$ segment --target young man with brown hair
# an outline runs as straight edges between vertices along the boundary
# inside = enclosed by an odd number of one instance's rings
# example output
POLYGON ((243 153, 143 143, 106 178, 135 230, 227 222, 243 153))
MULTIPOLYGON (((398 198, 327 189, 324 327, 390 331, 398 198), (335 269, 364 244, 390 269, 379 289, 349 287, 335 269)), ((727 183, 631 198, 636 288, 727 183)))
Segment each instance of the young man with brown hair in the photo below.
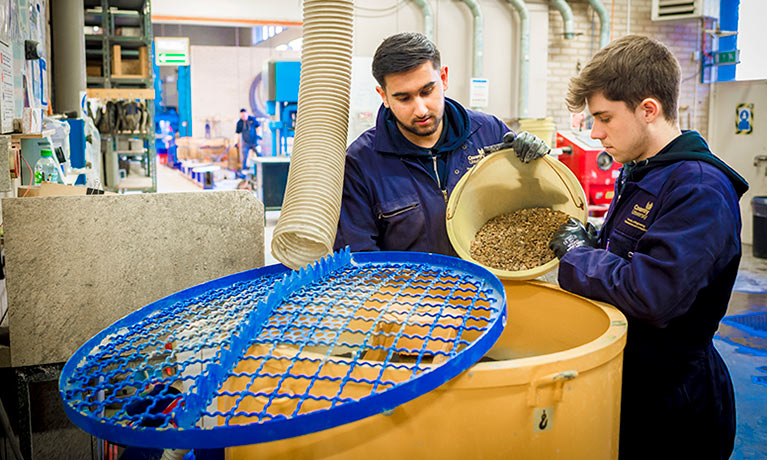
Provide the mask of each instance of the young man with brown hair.
POLYGON ((620 459, 694 458, 699 459, 728 459, 734 447, 735 413, 732 383, 726 366, 711 341, 727 308, 741 256, 739 199, 749 186, 739 175, 712 154, 703 138, 695 131, 680 131, 676 116, 681 77, 680 64, 666 46, 646 37, 631 35, 617 40, 598 52, 570 84, 566 103, 571 110, 580 111, 586 106, 595 119, 591 133, 623 167, 616 183, 616 194, 599 235, 588 232, 579 222, 572 220, 558 229, 549 245, 560 259, 559 283, 565 290, 613 304, 628 318, 628 332, 624 358, 620 436, 620 459))

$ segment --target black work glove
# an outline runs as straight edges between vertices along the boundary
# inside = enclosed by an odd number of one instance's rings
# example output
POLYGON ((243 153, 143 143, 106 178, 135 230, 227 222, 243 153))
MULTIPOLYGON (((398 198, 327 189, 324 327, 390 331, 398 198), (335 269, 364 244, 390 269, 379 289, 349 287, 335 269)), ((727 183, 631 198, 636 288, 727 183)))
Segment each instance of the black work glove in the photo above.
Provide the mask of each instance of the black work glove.
MULTIPOLYGON (((524 163, 528 163, 531 161, 541 158, 550 152, 549 146, 541 139, 535 135, 526 131, 521 133, 511 140, 510 145, 515 151, 519 159, 524 163)), ((508 132, 504 137, 504 144, 507 140, 508 132)))
POLYGON ((596 247, 598 233, 595 227, 590 223, 585 226, 578 220, 571 217, 555 231, 549 243, 549 247, 554 253, 559 260, 569 251, 578 247, 596 247))

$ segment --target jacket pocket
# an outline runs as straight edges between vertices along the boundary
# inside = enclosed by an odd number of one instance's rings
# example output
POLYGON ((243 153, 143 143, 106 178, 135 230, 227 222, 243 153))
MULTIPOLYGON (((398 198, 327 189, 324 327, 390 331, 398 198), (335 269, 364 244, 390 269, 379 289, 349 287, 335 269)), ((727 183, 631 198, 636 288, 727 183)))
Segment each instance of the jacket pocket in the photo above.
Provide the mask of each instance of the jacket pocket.
POLYGON ((379 204, 377 211, 379 230, 379 247, 383 250, 414 250, 419 249, 425 238, 425 219, 422 206, 416 196, 407 196, 379 204))
POLYGON ((621 257, 629 261, 633 258, 634 251, 637 245, 638 237, 633 237, 626 234, 621 231, 616 229, 610 235, 608 240, 607 249, 608 251, 621 257))

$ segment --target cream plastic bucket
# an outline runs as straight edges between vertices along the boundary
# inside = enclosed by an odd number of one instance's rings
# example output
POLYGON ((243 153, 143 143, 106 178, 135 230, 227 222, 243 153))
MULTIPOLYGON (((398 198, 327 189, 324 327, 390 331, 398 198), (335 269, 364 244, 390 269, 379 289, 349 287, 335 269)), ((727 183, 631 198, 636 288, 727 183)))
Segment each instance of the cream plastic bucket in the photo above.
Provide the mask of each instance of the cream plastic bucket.
POLYGON ((228 448, 225 455, 228 460, 275 459, 555 459, 617 459, 623 350, 626 338, 626 319, 618 310, 608 305, 571 294, 549 283, 504 281, 509 321, 502 335, 487 356, 498 360, 478 363, 451 381, 391 411, 317 433, 261 444, 228 448))
POLYGON ((449 239, 460 257, 483 266, 502 280, 525 280, 537 278, 558 266, 558 259, 554 258, 547 263, 529 270, 511 271, 497 269, 483 265, 472 259, 470 251, 471 243, 479 229, 489 220, 497 216, 524 208, 547 207, 561 211, 586 223, 588 214, 585 192, 575 176, 565 165, 550 156, 525 164, 520 161, 512 149, 505 149, 492 154, 483 159, 462 177, 451 194, 447 207, 446 222, 449 239))
POLYGON ((546 142, 549 147, 554 147, 555 143, 556 125, 551 117, 547 117, 538 119, 528 118, 519 120, 519 132, 527 131, 537 136, 546 142))

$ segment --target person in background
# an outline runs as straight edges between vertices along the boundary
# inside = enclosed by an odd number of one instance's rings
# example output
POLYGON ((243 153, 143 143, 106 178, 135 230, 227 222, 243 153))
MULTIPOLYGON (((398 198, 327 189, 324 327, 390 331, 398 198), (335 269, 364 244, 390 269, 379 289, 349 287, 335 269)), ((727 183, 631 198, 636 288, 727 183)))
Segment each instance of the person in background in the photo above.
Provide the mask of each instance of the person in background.
POLYGON ((348 246, 354 251, 396 250, 401 251, 417 251, 456 255, 446 232, 446 205, 451 192, 461 177, 484 156, 483 147, 505 141, 503 147, 513 147, 521 160, 527 162, 542 157, 550 150, 540 138, 525 132, 516 137, 502 121, 491 115, 466 109, 457 102, 444 96, 448 86, 448 68, 441 65, 440 53, 432 42, 420 33, 400 33, 384 39, 375 53, 371 70, 379 85, 376 89, 382 99, 375 126, 361 134, 347 149, 342 201, 335 250, 348 246))
POLYGON ((248 169, 247 162, 248 155, 250 150, 259 155, 259 141, 261 138, 258 134, 258 129, 260 124, 256 118, 248 114, 247 110, 244 108, 240 110, 240 118, 237 123, 236 128, 236 133, 241 135, 241 140, 240 145, 241 149, 242 169, 248 169))
POLYGON ((680 65, 667 46, 643 36, 628 35, 602 48, 570 83, 566 104, 574 112, 587 107, 594 119, 591 137, 600 140, 607 152, 624 165, 616 182, 615 196, 599 234, 591 232, 574 219, 562 225, 549 244, 560 260, 558 282, 567 291, 615 305, 629 320, 624 358, 619 450, 621 459, 675 458, 728 459, 734 447, 735 409, 732 382, 726 365, 711 341, 726 311, 741 257, 739 199, 749 187, 743 178, 712 154, 705 140, 695 131, 680 131, 677 111, 681 77, 680 65))

